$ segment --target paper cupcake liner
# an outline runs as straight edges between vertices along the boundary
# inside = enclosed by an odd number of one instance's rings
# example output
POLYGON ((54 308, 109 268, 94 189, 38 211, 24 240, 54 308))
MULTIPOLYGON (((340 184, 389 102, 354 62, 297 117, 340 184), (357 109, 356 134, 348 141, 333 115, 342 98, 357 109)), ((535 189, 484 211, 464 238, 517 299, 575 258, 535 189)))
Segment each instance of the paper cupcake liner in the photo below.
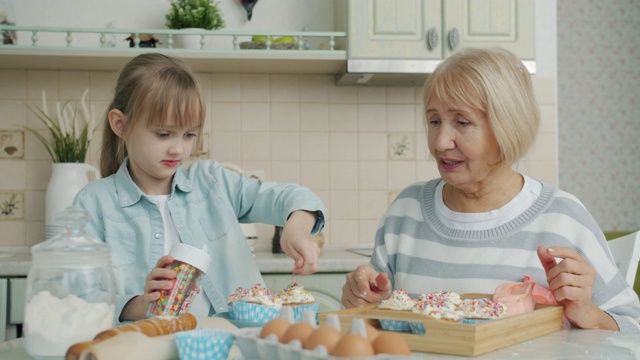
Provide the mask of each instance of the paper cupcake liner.
POLYGON ((383 330, 400 332, 411 331, 410 323, 408 321, 394 320, 384 319, 380 319, 379 321, 381 326, 383 330))
POLYGON ((232 320, 259 323, 263 324, 278 317, 280 313, 280 310, 266 305, 243 302, 234 302, 229 308, 229 313, 232 320))
POLYGON ((315 315, 317 317, 319 307, 319 303, 309 303, 311 304, 291 305, 283 305, 283 307, 288 307, 292 309, 293 311, 294 318, 294 322, 301 322, 303 319, 303 313, 307 310, 308 310, 312 311, 315 315))
POLYGON ((470 318, 464 318, 460 320, 461 323, 468 324, 476 324, 485 322, 491 320, 489 319, 470 318))
POLYGON ((424 325, 420 322, 410 322, 409 324, 411 332, 414 334, 418 335, 422 335, 426 333, 426 331, 424 325))
POLYGON ((179 356, 181 360, 196 360, 200 359, 221 360, 226 360, 233 342, 234 337, 232 333, 228 331, 220 329, 197 329, 195 330, 185 331, 176 333, 175 340, 179 356))

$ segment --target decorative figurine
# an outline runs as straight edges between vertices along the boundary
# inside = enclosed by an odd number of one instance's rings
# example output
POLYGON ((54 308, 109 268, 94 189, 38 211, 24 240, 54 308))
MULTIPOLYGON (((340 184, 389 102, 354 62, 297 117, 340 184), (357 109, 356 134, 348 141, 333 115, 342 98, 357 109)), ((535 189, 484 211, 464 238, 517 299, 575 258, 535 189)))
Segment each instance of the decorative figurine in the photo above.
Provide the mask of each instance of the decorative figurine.
POLYGON ((257 0, 240 0, 247 13, 247 19, 250 21, 252 17, 252 14, 253 8, 256 4, 259 1, 257 0))

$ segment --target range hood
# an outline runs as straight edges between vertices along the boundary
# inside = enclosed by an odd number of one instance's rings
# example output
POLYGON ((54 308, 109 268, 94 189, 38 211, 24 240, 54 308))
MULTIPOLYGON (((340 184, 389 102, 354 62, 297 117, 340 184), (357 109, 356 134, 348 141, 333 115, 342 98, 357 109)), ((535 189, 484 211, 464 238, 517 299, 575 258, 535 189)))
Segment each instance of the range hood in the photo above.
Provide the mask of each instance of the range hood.
MULTIPOLYGON (((422 86, 428 75, 434 71, 437 66, 442 60, 406 60, 384 59, 348 59, 342 72, 336 76, 336 85, 351 86, 355 85, 364 86, 422 86)), ((530 74, 536 73, 536 65, 535 61, 523 61, 530 74)))

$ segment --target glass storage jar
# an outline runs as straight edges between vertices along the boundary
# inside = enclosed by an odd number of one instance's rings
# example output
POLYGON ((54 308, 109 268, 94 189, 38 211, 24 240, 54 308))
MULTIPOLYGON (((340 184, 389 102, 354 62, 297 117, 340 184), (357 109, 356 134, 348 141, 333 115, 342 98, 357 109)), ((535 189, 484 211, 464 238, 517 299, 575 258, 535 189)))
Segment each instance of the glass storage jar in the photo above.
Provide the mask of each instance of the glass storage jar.
POLYGON ((75 343, 92 340, 96 334, 114 326, 115 286, 109 246, 85 233, 84 229, 90 215, 84 210, 76 207, 69 207, 59 213, 56 220, 60 223, 60 231, 56 236, 38 245, 32 247, 32 262, 27 279, 24 331, 27 353, 37 359, 63 359, 68 348, 75 343))

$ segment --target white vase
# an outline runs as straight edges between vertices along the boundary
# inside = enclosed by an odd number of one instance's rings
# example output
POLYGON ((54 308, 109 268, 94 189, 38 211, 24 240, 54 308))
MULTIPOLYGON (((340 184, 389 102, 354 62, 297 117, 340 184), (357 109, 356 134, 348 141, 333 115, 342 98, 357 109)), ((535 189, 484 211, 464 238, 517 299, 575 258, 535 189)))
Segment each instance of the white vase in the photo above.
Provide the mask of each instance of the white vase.
POLYGON ((45 209, 46 240, 58 234, 58 227, 56 224, 55 217, 58 212, 72 205, 75 195, 92 179, 96 179, 100 178, 100 172, 94 166, 83 163, 52 163, 52 173, 46 190, 45 209))
MULTIPOLYGON (((200 49, 202 46, 200 42, 201 40, 201 35, 190 35, 186 34, 184 35, 176 35, 178 47, 182 48, 191 49, 200 49)), ((184 30, 201 30, 203 29, 191 28, 181 29, 184 30)))

